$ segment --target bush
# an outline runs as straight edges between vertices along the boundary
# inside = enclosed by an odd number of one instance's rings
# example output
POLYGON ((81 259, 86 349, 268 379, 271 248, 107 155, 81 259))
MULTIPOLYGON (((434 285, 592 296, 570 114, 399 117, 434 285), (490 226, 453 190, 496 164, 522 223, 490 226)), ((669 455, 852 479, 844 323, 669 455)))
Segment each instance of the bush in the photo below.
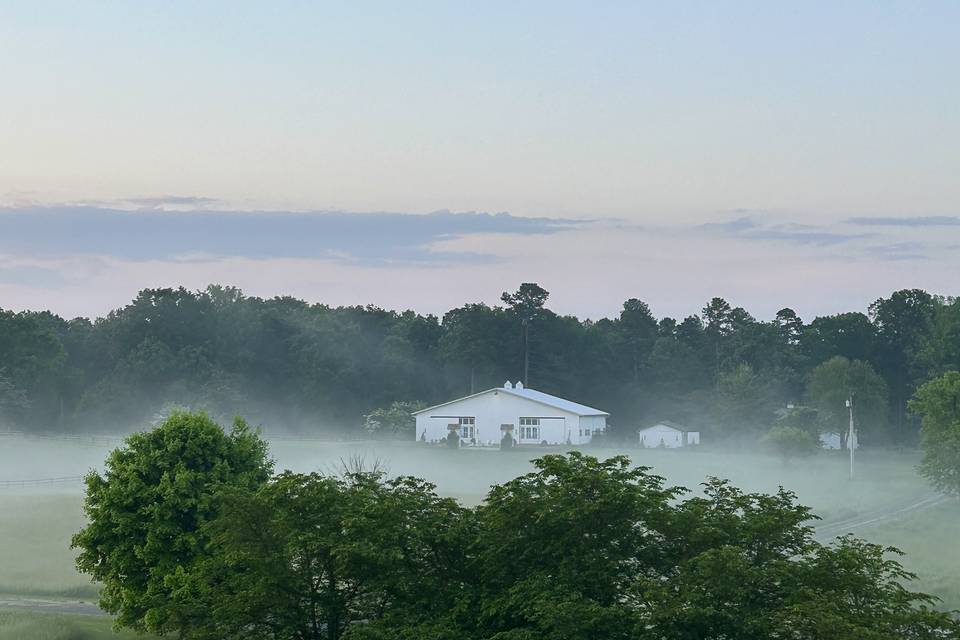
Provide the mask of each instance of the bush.
POLYGON ((797 457, 808 456, 813 454, 821 448, 816 436, 805 430, 798 427, 784 426, 773 427, 760 441, 767 447, 780 455, 786 460, 797 457))
POLYGON ((416 418, 411 414, 425 407, 424 403, 416 401, 397 401, 386 407, 379 408, 364 416, 364 429, 372 436, 376 438, 395 438, 408 440, 415 438, 416 418))

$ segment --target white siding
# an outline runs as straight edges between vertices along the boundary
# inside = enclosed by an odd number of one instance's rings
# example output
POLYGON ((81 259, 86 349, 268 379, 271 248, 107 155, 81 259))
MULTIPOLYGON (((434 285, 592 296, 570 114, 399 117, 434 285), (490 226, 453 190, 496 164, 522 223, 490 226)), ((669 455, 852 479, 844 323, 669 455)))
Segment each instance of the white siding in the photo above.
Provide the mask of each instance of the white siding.
POLYGON ((656 425, 639 431, 639 443, 641 447, 652 448, 662 447, 669 448, 677 448, 685 446, 685 444, 699 444, 699 432, 687 432, 688 439, 685 443, 684 432, 666 425, 656 425), (696 442, 691 442, 689 438, 690 434, 696 434, 696 442))
MULTIPOLYGON (((435 442, 445 439, 448 433, 447 424, 458 422, 459 417, 473 417, 477 445, 499 445, 502 436, 501 425, 512 424, 514 438, 521 444, 538 444, 545 441, 549 444, 581 444, 590 440, 590 436, 581 436, 581 429, 588 428, 592 431, 605 428, 606 416, 581 416, 525 398, 497 390, 492 390, 482 394, 448 403, 416 416, 416 439, 435 442), (521 418, 539 418, 539 439, 521 439, 521 418)), ((466 440, 460 439, 463 444, 471 444, 466 440)))

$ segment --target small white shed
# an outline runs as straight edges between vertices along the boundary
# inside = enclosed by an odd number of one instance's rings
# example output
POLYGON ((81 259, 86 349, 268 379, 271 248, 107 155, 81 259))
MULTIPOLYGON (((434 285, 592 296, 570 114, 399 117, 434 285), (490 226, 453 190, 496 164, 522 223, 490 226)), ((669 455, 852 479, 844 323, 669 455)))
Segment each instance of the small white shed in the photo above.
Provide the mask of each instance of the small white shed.
POLYGON ((588 444, 594 435, 605 431, 608 412, 525 387, 519 381, 515 386, 508 381, 504 386, 491 389, 415 412, 417 441, 436 443, 445 440, 450 432, 459 433, 461 445, 498 446, 505 432, 511 432, 515 444, 588 444))
MULTIPOLYGON (((822 432, 819 436, 819 440, 821 448, 829 450, 839 450, 843 449, 843 443, 844 435, 836 432, 822 432)), ((851 445, 853 449, 858 449, 859 445, 856 431, 854 433, 851 445)))
POLYGON ((700 431, 691 431, 680 425, 665 421, 661 421, 651 426, 638 430, 639 446, 646 448, 678 448, 700 444, 700 431))

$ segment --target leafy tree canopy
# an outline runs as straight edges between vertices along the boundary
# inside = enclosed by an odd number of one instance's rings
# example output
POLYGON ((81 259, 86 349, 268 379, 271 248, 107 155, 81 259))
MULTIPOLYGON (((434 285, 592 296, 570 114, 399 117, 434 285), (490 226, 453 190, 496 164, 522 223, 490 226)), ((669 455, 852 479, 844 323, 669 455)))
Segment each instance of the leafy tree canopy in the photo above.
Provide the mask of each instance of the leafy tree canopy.
POLYGON ((922 417, 922 435, 923 459, 919 470, 932 484, 945 493, 960 496, 960 372, 952 371, 926 383, 919 388, 910 403, 910 409, 922 417))
POLYGON ((413 440, 416 422, 412 413, 425 407, 425 403, 413 401, 398 401, 393 403, 388 407, 377 409, 364 417, 364 428, 371 436, 379 438, 399 438, 407 440, 413 440))
POLYGON ((887 385, 868 363, 837 356, 817 366, 810 374, 807 385, 807 396, 809 405, 817 409, 822 429, 844 435, 848 432, 849 416, 846 401, 852 397, 854 405, 854 415, 858 432, 880 439, 886 430, 888 410, 887 397, 887 385))
MULTIPOLYGON (((695 316, 657 319, 641 297, 632 297, 610 318, 581 319, 554 314, 546 305, 550 294, 536 283, 525 283, 502 298, 505 307, 469 302, 439 317, 407 311, 388 311, 372 305, 333 307, 284 296, 264 299, 245 295, 236 288, 213 285, 197 292, 179 288, 144 289, 127 305, 102 318, 65 320, 49 312, 0 312, 0 368, 5 379, 4 421, 16 430, 117 429, 125 432, 145 423, 164 406, 175 405, 206 411, 224 422, 237 411, 257 422, 287 430, 357 432, 375 409, 414 398, 433 404, 526 377, 532 387, 611 411, 611 438, 618 439, 617 428, 659 419, 674 419, 707 432, 720 420, 726 434, 751 436, 770 427, 782 407, 803 402, 822 409, 835 403, 813 404, 805 393, 813 371, 836 356, 868 364, 887 387, 874 415, 863 416, 864 433, 872 445, 886 439, 910 444, 919 435, 919 420, 905 412, 905 403, 920 383, 960 367, 960 302, 913 290, 897 291, 871 305, 869 310, 819 317, 807 323, 789 306, 765 322, 723 298, 713 298, 695 316), (747 366, 762 384, 728 385, 733 381, 748 382, 741 367, 747 366)), ((839 424, 842 417, 821 412, 821 419, 839 424)))
MULTIPOLYGON (((191 638, 371 640, 403 639, 452 640, 725 640, 826 639, 919 640, 960 637, 960 624, 949 614, 932 610, 935 599, 907 588, 914 577, 897 562, 896 551, 847 536, 825 545, 813 539, 812 513, 784 489, 774 494, 744 493, 723 480, 707 479, 699 495, 690 496, 621 456, 605 460, 573 453, 540 458, 533 472, 492 488, 483 504, 470 510, 436 494, 434 486, 413 478, 386 479, 379 473, 354 470, 339 476, 285 473, 258 488, 223 487, 217 512, 201 525, 204 553, 166 573, 165 626, 191 638)), ((164 559, 150 554, 147 564, 164 559)))
POLYGON ((102 584, 100 607, 116 616, 117 625, 159 633, 171 630, 172 605, 168 578, 206 556, 208 538, 202 526, 217 514, 217 494, 227 488, 254 490, 267 482, 272 470, 264 442, 239 418, 228 433, 204 414, 174 413, 154 430, 129 436, 124 445, 108 455, 103 475, 93 470, 86 478, 85 511, 89 524, 74 537, 71 546, 79 550, 77 568, 102 584))

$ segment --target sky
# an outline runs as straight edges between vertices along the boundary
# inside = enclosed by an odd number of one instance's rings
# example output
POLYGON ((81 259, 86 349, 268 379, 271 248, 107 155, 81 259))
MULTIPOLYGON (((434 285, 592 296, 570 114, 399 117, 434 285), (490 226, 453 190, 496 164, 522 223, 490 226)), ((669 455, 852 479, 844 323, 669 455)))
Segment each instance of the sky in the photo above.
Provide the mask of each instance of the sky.
POLYGON ((646 299, 657 315, 684 317, 718 294, 766 319, 786 305, 807 317, 857 309, 903 286, 956 295, 960 260, 960 4, 953 2, 466 2, 80 3, 0 2, 0 307, 96 317, 124 304, 144 287, 231 284, 254 296, 292 295, 327 304, 369 304, 437 313, 472 301, 496 302, 501 292, 534 280, 549 290, 552 309, 591 318, 613 315, 627 297, 646 299))

